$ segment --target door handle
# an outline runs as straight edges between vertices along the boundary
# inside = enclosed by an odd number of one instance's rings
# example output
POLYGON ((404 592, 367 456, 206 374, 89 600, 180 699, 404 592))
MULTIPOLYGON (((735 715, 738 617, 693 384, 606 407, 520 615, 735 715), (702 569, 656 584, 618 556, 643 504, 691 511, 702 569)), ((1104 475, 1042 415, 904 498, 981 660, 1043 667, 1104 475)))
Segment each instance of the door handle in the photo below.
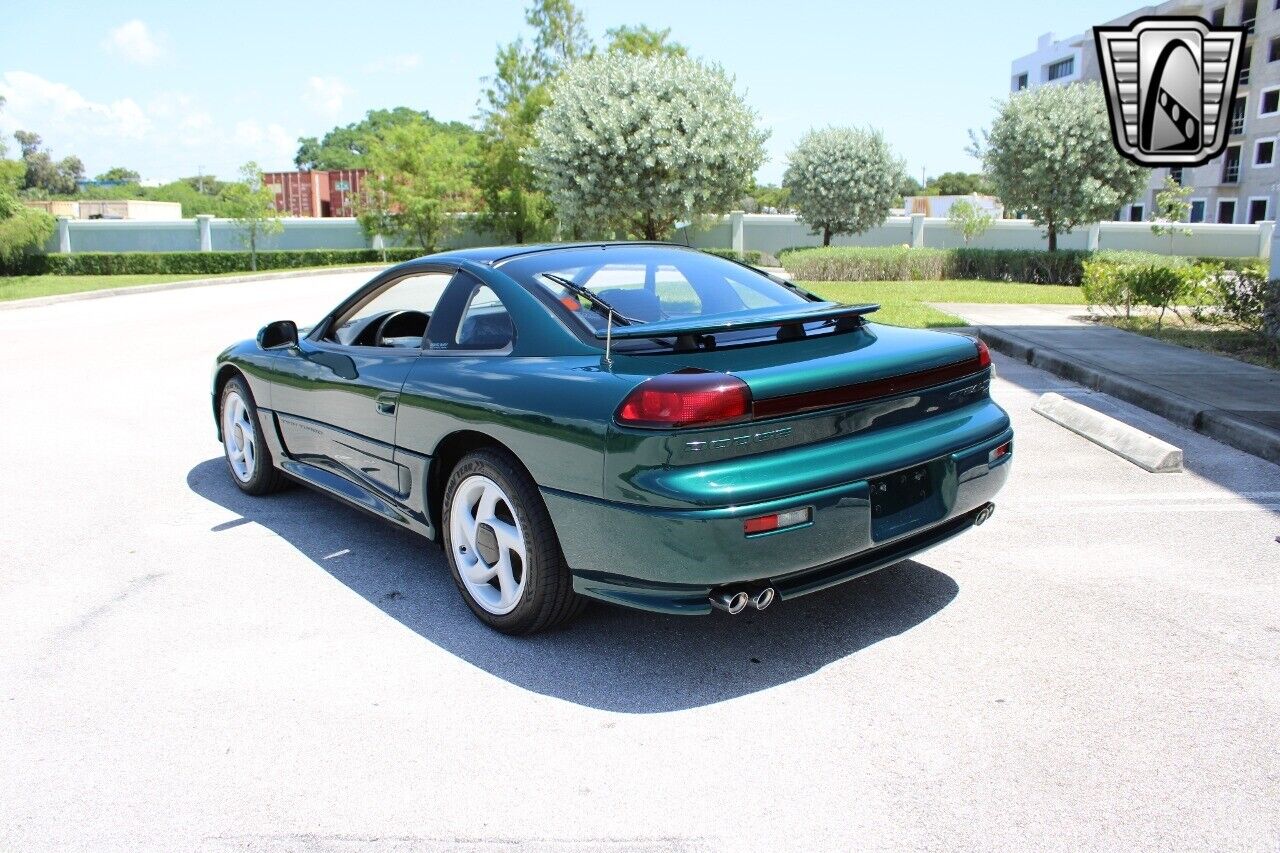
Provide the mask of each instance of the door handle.
POLYGON ((398 394, 379 394, 376 398, 375 404, 378 412, 385 415, 395 415, 398 398, 398 394))

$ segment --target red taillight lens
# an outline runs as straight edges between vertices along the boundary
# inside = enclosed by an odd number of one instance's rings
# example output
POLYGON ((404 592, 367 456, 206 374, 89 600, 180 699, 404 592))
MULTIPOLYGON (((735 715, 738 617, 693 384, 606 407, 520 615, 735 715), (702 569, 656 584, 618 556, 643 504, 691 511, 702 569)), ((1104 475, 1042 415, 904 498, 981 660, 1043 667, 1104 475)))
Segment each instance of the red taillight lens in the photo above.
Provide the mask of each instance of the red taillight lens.
POLYGON ((988 347, 982 340, 976 340, 976 344, 978 352, 979 368, 988 368, 991 364, 991 359, 988 347))
POLYGON ((628 426, 651 428, 677 428, 730 423, 748 418, 751 411, 752 399, 749 387, 741 379, 725 374, 707 372, 668 373, 648 380, 635 388, 622 403, 616 415, 618 423, 628 426))

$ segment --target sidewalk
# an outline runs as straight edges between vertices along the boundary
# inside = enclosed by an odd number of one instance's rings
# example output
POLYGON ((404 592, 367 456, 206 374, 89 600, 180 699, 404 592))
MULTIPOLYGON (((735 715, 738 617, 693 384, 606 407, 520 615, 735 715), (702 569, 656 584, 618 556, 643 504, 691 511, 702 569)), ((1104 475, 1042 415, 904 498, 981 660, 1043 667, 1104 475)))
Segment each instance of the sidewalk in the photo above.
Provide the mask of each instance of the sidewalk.
POLYGON ((1280 463, 1280 372, 1119 330, 1073 319, 1086 313, 1084 306, 932 303, 939 309, 961 317, 978 328, 979 335, 993 348, 1075 382, 1148 409, 1176 423, 1273 462, 1280 463))

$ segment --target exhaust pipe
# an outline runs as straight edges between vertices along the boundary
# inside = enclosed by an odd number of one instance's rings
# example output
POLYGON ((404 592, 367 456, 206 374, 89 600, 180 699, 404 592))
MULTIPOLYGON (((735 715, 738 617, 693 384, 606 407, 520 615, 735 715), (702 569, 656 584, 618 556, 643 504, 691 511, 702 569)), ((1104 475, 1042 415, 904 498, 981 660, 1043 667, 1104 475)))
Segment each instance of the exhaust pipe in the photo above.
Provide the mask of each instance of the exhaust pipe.
POLYGON ((713 607, 735 615, 743 611, 749 603, 748 593, 742 590, 735 591, 719 590, 709 595, 709 602, 713 607))
POLYGON ((989 520, 994 512, 995 506, 993 503, 989 503, 978 511, 974 518, 974 525, 979 526, 989 520))
POLYGON ((775 589, 767 586, 754 591, 750 598, 751 603, 758 611, 762 611, 771 605, 775 599, 776 595, 775 589))

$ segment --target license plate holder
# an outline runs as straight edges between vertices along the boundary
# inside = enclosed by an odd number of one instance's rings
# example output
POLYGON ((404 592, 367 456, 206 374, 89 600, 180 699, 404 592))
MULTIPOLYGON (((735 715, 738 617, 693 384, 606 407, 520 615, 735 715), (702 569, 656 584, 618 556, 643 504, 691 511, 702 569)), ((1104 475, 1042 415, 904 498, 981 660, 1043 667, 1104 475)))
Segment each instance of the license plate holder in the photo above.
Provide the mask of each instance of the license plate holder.
POLYGON ((881 540, 901 534, 938 518, 938 492, 936 488, 934 464, 928 463, 869 480, 872 532, 873 539, 881 540))

